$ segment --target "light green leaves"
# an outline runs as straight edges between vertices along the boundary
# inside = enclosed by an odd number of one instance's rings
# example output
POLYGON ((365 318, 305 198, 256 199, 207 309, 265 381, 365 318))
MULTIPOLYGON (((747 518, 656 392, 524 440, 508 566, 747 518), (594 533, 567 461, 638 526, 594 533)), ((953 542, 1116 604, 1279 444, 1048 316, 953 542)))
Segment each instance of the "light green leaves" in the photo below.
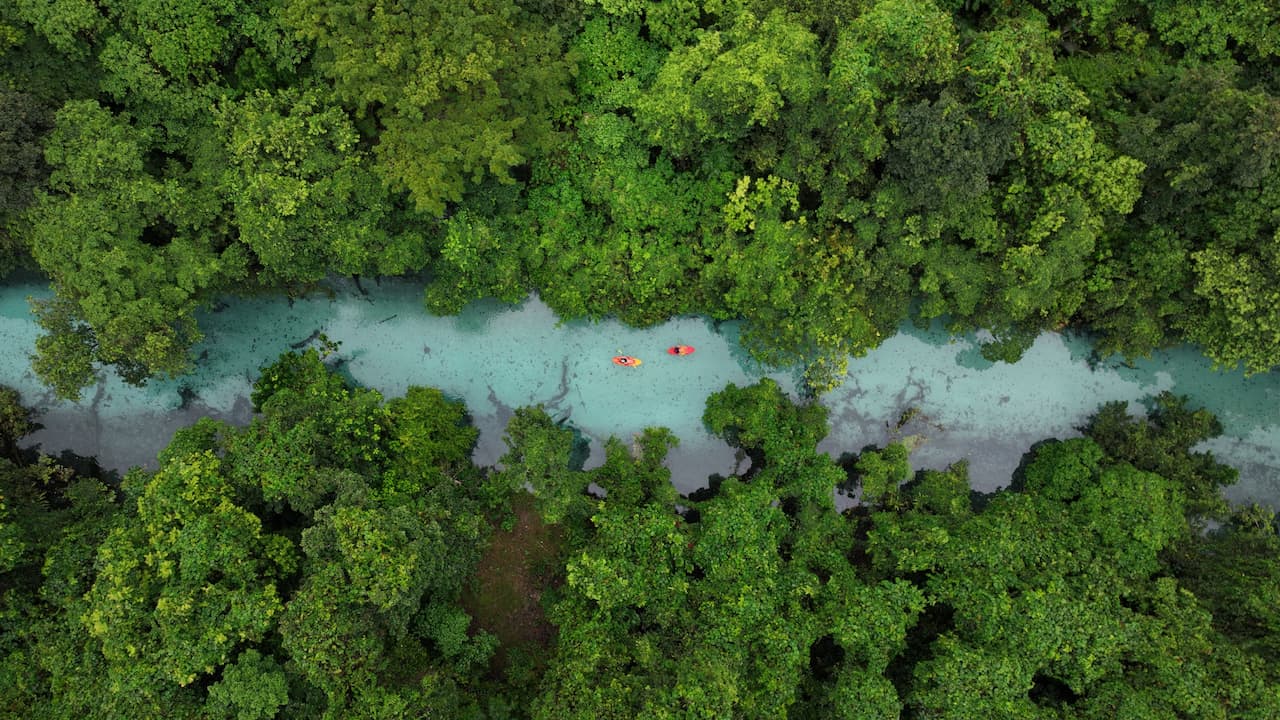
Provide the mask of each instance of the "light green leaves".
POLYGON ((208 452, 173 459, 149 481, 138 503, 138 523, 114 530, 99 552, 99 576, 87 596, 89 606, 84 621, 91 635, 101 642, 102 654, 114 664, 136 663, 143 670, 183 687, 229 663, 233 649, 243 642, 256 642, 264 637, 284 607, 275 583, 292 570, 295 562, 291 542, 264 532, 259 518, 242 507, 237 491, 224 478, 219 461, 208 452))
POLYGON ((509 492, 517 491, 527 484, 533 488, 539 513, 546 523, 557 523, 583 511, 586 500, 584 496, 589 479, 579 473, 572 473, 569 468, 570 456, 573 446, 573 430, 558 426, 542 408, 518 408, 507 427, 504 439, 509 449, 500 461, 505 468, 489 482, 509 492))
POLYGON ((652 87, 637 101, 637 120, 652 140, 678 155, 687 155, 714 140, 734 142, 743 138, 754 128, 764 128, 777 120, 784 106, 805 103, 817 94, 820 84, 817 62, 817 38, 802 25, 781 11, 773 11, 761 21, 747 11, 738 16, 729 31, 702 33, 696 45, 675 49, 668 55, 652 87))
POLYGON ((53 2, 44 2, 40 0, 20 0, 16 4, 19 17, 28 22, 58 50, 74 57, 87 55, 88 51, 86 39, 94 37, 105 29, 107 23, 98 4, 92 0, 57 0, 53 2))
POLYGON ((39 343, 41 358, 36 363, 48 377, 58 377, 59 390, 72 397, 89 377, 90 362, 118 363, 124 377, 138 383, 155 373, 177 374, 188 366, 187 348, 200 338, 193 315, 204 291, 227 272, 236 273, 237 263, 223 261, 206 242, 207 238, 189 226, 185 206, 187 192, 178 182, 158 180, 143 169, 148 135, 134 127, 127 116, 114 115, 93 101, 69 103, 58 115, 58 126, 50 140, 47 156, 54 169, 50 183, 60 194, 41 196, 33 210, 32 254, 53 277, 60 297, 38 306, 38 313, 50 335, 39 343), (68 351, 65 356, 50 355, 55 349, 68 351))
POLYGON ((1260 238, 1254 254, 1243 256, 1220 247, 1210 247, 1192 254, 1193 266, 1198 276, 1195 292, 1209 304, 1208 316, 1199 322, 1188 322, 1188 335, 1204 347, 1206 353, 1218 363, 1230 367, 1242 364, 1249 373, 1264 372, 1280 364, 1280 293, 1277 289, 1280 272, 1280 229, 1270 238, 1260 238))
POLYGON ((959 42, 952 16, 942 10, 930 0, 880 0, 850 24, 848 33, 869 56, 874 78, 883 87, 941 84, 950 80, 956 73, 959 42))
POLYGON ((221 680, 210 686, 207 707, 218 716, 240 720, 271 720, 288 701, 288 680, 278 663, 270 657, 264 657, 258 650, 250 649, 241 653, 235 663, 225 668, 221 680))
POLYGON ((409 230, 390 230, 392 201, 371 168, 368 156, 357 147, 360 138, 345 110, 325 103, 319 91, 285 91, 276 93, 259 91, 238 100, 220 103, 214 121, 230 159, 222 182, 239 230, 239 241, 249 247, 262 267, 258 280, 265 283, 311 283, 334 271, 345 274, 384 273, 397 274, 420 267, 427 254, 422 238, 409 230))
POLYGON ((505 0, 473 0, 459 4, 432 0, 368 0, 339 6, 319 0, 294 0, 284 12, 295 30, 317 46, 317 67, 333 84, 334 97, 360 117, 376 118, 381 127, 375 151, 378 172, 391 188, 408 191, 419 211, 442 216, 447 203, 460 201, 466 188, 489 176, 506 181, 508 171, 547 147, 552 137, 550 121, 566 98, 567 63, 562 59, 558 30, 529 23, 517 6, 505 0))
POLYGON ((505 226, 464 211, 447 220, 439 259, 433 267, 433 280, 426 292, 426 305, 431 312, 444 315, 460 312, 467 303, 474 299, 492 297, 511 303, 522 301, 528 292, 518 238, 504 237, 505 226))

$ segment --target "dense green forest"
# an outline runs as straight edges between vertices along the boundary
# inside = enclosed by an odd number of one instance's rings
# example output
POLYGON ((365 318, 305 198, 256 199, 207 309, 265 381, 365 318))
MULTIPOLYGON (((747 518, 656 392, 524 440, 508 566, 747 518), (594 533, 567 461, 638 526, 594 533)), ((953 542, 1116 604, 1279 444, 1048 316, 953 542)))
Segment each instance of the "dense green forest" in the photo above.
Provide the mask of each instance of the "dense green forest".
MULTIPOLYGON (((535 291, 558 315, 651 325, 683 313, 746 321, 742 341, 763 362, 804 364, 811 391, 838 383, 848 358, 873 349, 908 320, 993 333, 983 355, 1013 362, 1043 329, 1090 332, 1100 353, 1138 354, 1189 341, 1218 363, 1264 373, 1280 364, 1280 4, 1264 0, 0 0, 0 280, 22 270, 47 276, 56 294, 34 304, 42 328, 33 368, 61 396, 75 398, 107 366, 132 383, 191 369, 200 313, 232 293, 306 294, 332 275, 421 277, 426 311, 448 314, 483 296, 516 301, 535 291)), ((1077 438, 1032 446, 1005 491, 972 492, 964 464, 916 473, 905 444, 850 449, 838 461, 815 449, 828 427, 821 405, 790 400, 769 380, 708 397, 704 423, 751 459, 750 470, 682 498, 663 462, 678 439, 662 428, 608 443, 604 464, 585 471, 581 436, 537 407, 519 409, 506 429, 508 452, 494 469, 471 463, 477 435, 462 405, 427 387, 391 399, 348 382, 315 350, 281 356, 254 384, 255 419, 244 428, 206 419, 178 432, 152 469, 118 476, 19 446, 35 426, 15 392, 0 389, 0 716, 27 719, 453 718, 558 720, 624 718, 1268 719, 1280 717, 1280 540, 1272 511, 1227 506, 1220 493, 1237 472, 1192 447, 1222 431, 1213 415, 1162 394, 1142 419, 1103 405, 1077 438), (834 489, 857 491, 859 505, 838 513, 834 489)))
POLYGON ((822 406, 792 403, 772 381, 725 389, 708 398, 704 419, 711 429, 752 458, 750 471, 678 497, 662 461, 677 439, 661 428, 608 444, 604 464, 584 471, 576 435, 537 407, 518 409, 507 428, 508 451, 497 469, 477 469, 468 458, 477 435, 462 407, 429 388, 413 387, 401 399, 350 386, 314 351, 285 355, 263 371, 252 397, 259 414, 246 428, 205 419, 177 433, 154 470, 103 479, 16 446, 32 423, 12 392, 0 393, 0 619, 0 715, 24 720, 112 718, 534 718, 545 720, 620 718, 1024 718, 1031 720, 1280 717, 1280 542, 1273 513, 1256 508, 1228 511, 1218 493, 1236 472, 1189 448, 1220 430, 1214 417, 1165 394, 1143 420, 1130 417, 1122 404, 1104 405, 1076 440, 1042 442, 1030 450, 1007 490, 982 496, 970 490, 964 465, 913 474, 904 445, 862 449, 836 460, 814 449, 828 428, 822 406), (862 503, 842 515, 832 503, 836 487, 857 487, 862 503))
POLYGON ((953 330, 990 329, 989 358, 1014 359, 1043 329, 1073 327, 1095 333, 1100 351, 1134 355, 1187 340, 1224 365, 1265 372, 1280 362, 1280 9, 1268 0, 169 0, 4 0, 0 9, 0 267, 36 266, 51 278, 57 297, 40 303, 39 374, 62 394, 74 397, 104 363, 133 381, 189 368, 199 311, 229 292, 306 292, 327 275, 422 275, 429 309, 446 314, 481 296, 516 300, 535 290, 562 318, 614 316, 642 326, 685 312, 748 321, 744 342, 762 361, 806 363, 817 390, 837 381, 847 359, 876 346, 906 319, 945 318, 953 330))

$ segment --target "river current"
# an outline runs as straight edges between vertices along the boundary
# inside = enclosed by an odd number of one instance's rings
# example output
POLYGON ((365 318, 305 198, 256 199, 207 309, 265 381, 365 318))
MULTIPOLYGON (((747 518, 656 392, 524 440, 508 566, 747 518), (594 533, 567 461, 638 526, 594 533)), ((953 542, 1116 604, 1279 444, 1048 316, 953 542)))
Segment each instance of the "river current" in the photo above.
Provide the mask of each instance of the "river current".
MULTIPOLYGON (((588 467, 602 460, 601 441, 611 435, 626 437, 648 426, 668 426, 682 441, 668 458, 675 485, 683 492, 702 487, 711 473, 728 474, 746 463, 701 426, 704 398, 730 382, 742 385, 767 375, 795 394, 795 372, 759 367, 737 344, 738 325, 685 316, 644 330, 612 322, 562 322, 534 296, 515 307, 492 301, 475 302, 455 317, 434 317, 423 310, 421 284, 405 280, 365 281, 364 291, 341 279, 330 284, 333 291, 291 301, 283 297, 230 299, 199 318, 205 338, 194 350, 199 359, 192 375, 133 388, 109 373, 77 403, 60 402, 36 380, 28 364, 38 330, 25 298, 49 296, 48 287, 35 281, 0 287, 0 382, 17 388, 45 427, 27 440, 49 452, 69 451, 94 456, 108 469, 149 466, 175 430, 206 414, 243 424, 252 416, 247 394, 258 369, 292 347, 306 347, 321 332, 338 343, 342 370, 359 383, 395 397, 411 385, 431 385, 465 402, 481 434, 474 460, 490 466, 503 454, 502 430, 514 407, 540 403, 581 430, 593 443, 588 467), (620 353, 641 358, 641 367, 618 367, 609 360, 620 353), (664 351, 675 343, 697 347, 693 355, 675 358, 664 351)), ((897 437, 913 437, 912 466, 936 468, 967 458, 975 488, 988 491, 1006 483, 1023 453, 1038 439, 1079 435, 1076 429, 1103 401, 1126 401, 1138 412, 1143 398, 1169 389, 1218 414, 1226 434, 1205 446, 1241 470, 1241 481, 1226 492, 1230 499, 1280 505, 1280 372, 1245 378, 1241 371, 1218 371, 1193 347, 1178 347, 1127 365, 1118 359, 1091 363, 1088 339, 1055 333, 1043 333, 1021 361, 1013 365, 982 360, 974 336, 953 337, 937 326, 923 331, 908 324, 876 350, 852 361, 844 385, 820 399, 830 410, 831 433, 819 448, 836 456, 897 437)))

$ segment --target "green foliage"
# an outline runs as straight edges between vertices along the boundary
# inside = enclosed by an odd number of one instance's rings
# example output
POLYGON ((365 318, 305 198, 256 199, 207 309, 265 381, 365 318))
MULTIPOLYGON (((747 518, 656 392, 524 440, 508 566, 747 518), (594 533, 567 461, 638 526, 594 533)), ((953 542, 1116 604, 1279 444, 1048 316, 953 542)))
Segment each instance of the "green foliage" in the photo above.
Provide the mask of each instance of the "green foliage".
POLYGON ((567 594, 551 615, 562 625, 556 662, 547 671, 543 694, 535 704, 533 717, 618 717, 671 712, 672 708, 693 705, 713 714, 766 712, 785 706, 786 698, 759 696, 775 677, 791 675, 797 658, 779 645, 795 646, 777 636, 783 620, 772 611, 787 593, 774 594, 778 536, 784 528, 780 511, 769 507, 770 486, 756 485, 748 502, 727 501, 708 507, 692 532, 667 502, 635 505, 607 498, 594 517, 590 545, 568 564, 567 594), (705 579, 697 580, 695 565, 706 571, 705 579), (644 625, 662 628, 662 632, 643 632, 644 625), (722 601, 737 596, 736 604, 722 601))
POLYGON ((214 122, 229 153, 229 167, 224 185, 239 233, 239 241, 249 247, 261 268, 257 277, 264 283, 311 283, 331 272, 397 274, 419 269, 425 261, 425 244, 420 234, 388 230, 393 204, 358 146, 356 127, 341 108, 326 105, 323 94, 317 90, 298 92, 286 90, 274 95, 262 90, 219 106, 214 122))
MULTIPOLYGON (((74 645, 85 638, 78 619, 83 607, 81 597, 94 579, 96 551, 117 518, 116 494, 94 478, 76 478, 73 472, 43 457, 30 465, 15 465, 0 459, 0 587, 0 617, 7 630, 0 642, 0 712, 15 716, 37 712, 53 717, 84 713, 80 693, 88 692, 101 699, 101 658, 84 657, 74 645)), ((124 711, 144 705, 146 700, 118 702, 107 699, 98 706, 124 711)))
POLYGON ((91 636, 100 642, 103 656, 122 671, 142 673, 183 687, 227 664, 237 643, 261 641, 283 607, 277 584, 296 564, 293 547, 285 538, 264 533, 260 519, 237 502, 237 492, 224 477, 220 462, 209 452, 179 459, 150 479, 139 499, 137 524, 114 530, 98 551, 99 575, 86 597, 88 607, 84 620, 91 636))
POLYGON ((1163 40, 1172 45, 1183 47, 1190 55, 1208 58, 1216 58, 1237 54, 1251 59, 1266 60, 1280 55, 1280 15, 1274 5, 1256 0, 1231 0, 1227 2, 1205 3, 1188 0, 1153 0, 1149 3, 1153 27, 1163 40))
POLYGON ((766 457, 783 458, 790 452, 802 452, 814 446, 827 433, 826 408, 816 402, 797 406, 789 400, 775 381, 765 378, 748 387, 740 388, 731 383, 724 389, 708 398, 703 420, 712 433, 723 436, 730 444, 749 450, 761 450, 766 457))
POLYGON ((1192 451, 1192 446, 1221 435, 1221 423, 1207 409, 1192 410, 1187 407, 1187 399, 1165 392, 1155 398, 1146 418, 1136 419, 1130 416, 1124 403, 1108 403, 1101 407, 1084 430, 1085 434, 1099 444, 1109 456, 1130 462, 1137 468, 1156 473, 1178 483, 1187 498, 1190 512, 1197 515, 1211 516, 1224 512, 1226 505, 1219 492, 1222 488, 1235 482, 1238 474, 1236 470, 1215 460, 1211 452, 1192 451))
POLYGON ((698 37, 699 24, 705 13, 730 18, 735 17, 735 12, 743 3, 738 0, 587 0, 585 4, 598 6, 608 15, 632 21, 642 20, 648 33, 657 41, 669 47, 679 47, 698 37))
POLYGON ((696 45, 675 49, 668 55, 651 88, 637 100, 637 120, 652 141, 680 156, 692 154, 707 142, 740 140, 754 128, 766 127, 776 121, 785 105, 807 102, 817 91, 820 78, 817 65, 817 38, 800 24, 780 11, 774 11, 761 20, 747 11, 737 16, 728 31, 701 33, 696 45))
POLYGON ((1137 205, 1123 236, 1109 244, 1105 272, 1099 275, 1098 309, 1089 314, 1095 325, 1106 331, 1103 348, 1131 353, 1146 351, 1177 333, 1202 345, 1207 355, 1226 366, 1243 364, 1250 373, 1264 370, 1274 365, 1276 339, 1268 288, 1274 271, 1275 222, 1278 137, 1274 130, 1280 103, 1265 87, 1248 85, 1237 65, 1216 62, 1156 73, 1128 82, 1126 89, 1139 98, 1135 108, 1116 119, 1117 146, 1144 164, 1142 201, 1137 205))
POLYGON ((506 302, 515 303, 525 299, 528 290, 520 255, 501 238, 495 224, 483 218, 474 218, 465 211, 446 220, 443 242, 438 262, 432 267, 436 277, 426 291, 426 305, 431 312, 442 315, 459 313, 471 299, 494 297, 506 302))
POLYGON ((1014 155, 1013 128, 1004 122, 980 122, 962 102, 947 93, 933 103, 925 101, 901 109, 897 118, 898 132, 887 158, 890 163, 889 176, 897 181, 913 203, 926 209, 949 213, 970 213, 975 233, 991 220, 982 216, 982 206, 990 190, 989 178, 999 173, 1014 155))
POLYGON ((952 87, 964 94, 949 97, 950 88, 933 107, 921 104, 900 114, 903 133, 895 143, 894 154, 906 160, 902 172, 903 201, 924 211, 907 215, 903 229, 924 247, 917 257, 924 270, 918 285, 924 297, 920 312, 927 318, 949 313, 955 327, 988 327, 1001 343, 985 349, 985 355, 1014 360, 1038 330, 1062 326, 1080 311, 1091 289, 1085 273, 1100 237, 1118 217, 1130 211, 1140 195, 1137 178, 1144 165, 1109 149, 1081 111, 1088 101, 1067 79, 1054 71, 1051 44, 1055 37, 1040 17, 1006 21, 974 38, 963 53, 965 76, 952 87))
POLYGON ((214 717, 233 718, 237 720, 265 720, 275 717, 280 707, 288 703, 287 679, 281 667, 271 657, 264 657, 258 650, 250 649, 241 653, 234 664, 227 666, 221 679, 209 687, 209 699, 206 706, 214 717))
MULTIPOLYGON (((687 313, 744 320, 744 346, 768 364, 804 363, 810 392, 838 383, 848 357, 877 346, 908 314, 993 333, 983 356, 1014 362, 1042 330, 1078 326, 1100 333, 1099 352, 1133 355, 1189 339, 1217 363, 1263 373, 1280 359, 1280 108, 1273 73, 1280 35, 1273 5, 1259 0, 940 2, 432 0, 16 1, 0 9, 0 274, 34 260, 58 293, 34 307, 44 329, 32 367, 62 396, 75 398, 108 365, 132 383, 188 369, 200 310, 224 293, 279 288, 302 293, 331 274, 428 274, 427 307, 448 313, 486 295, 514 302, 533 289, 562 317, 616 318, 642 326, 687 313)), ((606 443, 604 463, 584 473, 570 468, 575 435, 538 408, 515 412, 501 469, 484 475, 468 462, 477 436, 460 405, 424 387, 393 400, 342 381, 314 350, 265 367, 251 398, 260 415, 245 429, 205 420, 176 434, 155 472, 133 472, 117 489, 17 450, 31 417, 11 393, 0 397, 0 619, 0 713, 37 717, 957 717, 1277 717, 1276 525, 1266 511, 1227 509, 1219 493, 1236 472, 1191 448, 1222 430, 1210 414, 1163 395, 1140 421, 1115 404, 1100 409, 1080 439, 1037 446, 1012 489, 973 503, 964 465, 912 475, 904 445, 865 450, 854 463, 864 504, 837 515, 831 490, 848 477, 815 447, 827 430, 821 405, 792 403, 773 382, 727 388, 707 401, 707 427, 752 456, 750 472, 679 499, 663 460, 676 438, 661 429, 606 443), (483 516, 528 487, 543 518, 565 524, 566 566, 530 574, 524 599, 543 598, 559 633, 519 652, 496 649, 505 675, 482 678, 496 644, 456 602, 488 533, 483 516)))
POLYGON ((918 2, 903 0, 879 0, 849 25, 852 41, 870 53, 869 64, 874 70, 874 80, 880 87, 909 86, 946 83, 957 73, 957 57, 959 42, 952 17, 932 2, 918 2))
MULTIPOLYGON (((456 603, 488 530, 471 482, 469 454, 476 432, 463 424, 464 410, 435 391, 418 387, 384 407, 378 394, 348 387, 312 353, 288 354, 266 371, 254 394, 264 414, 244 429, 206 419, 176 434, 154 473, 135 471, 122 482, 127 506, 117 512, 111 492, 46 460, 20 468, 0 459, 4 493, 0 498, 1 617, 21 622, 22 632, 0 642, 8 677, 0 686, 0 707, 45 706, 49 716, 156 717, 357 717, 404 716, 410 707, 467 707, 458 685, 476 681, 494 647, 491 637, 468 638, 470 619, 456 603)), ((13 410, 15 432, 22 429, 20 409, 13 410)))
POLYGON ((281 619, 280 630, 283 648, 300 662, 299 669, 304 676, 324 692, 330 706, 339 711, 349 706, 351 691, 373 685, 376 681, 376 675, 386 669, 386 658, 381 654, 380 630, 375 616, 347 603, 343 587, 347 579, 339 566, 332 565, 315 569, 309 573, 308 582, 296 591, 281 619))
POLYGON ((638 513, 635 508, 613 513, 608 510, 625 506, 610 502, 605 504, 605 510, 592 517, 594 529, 592 546, 566 564, 566 583, 604 613, 629 608, 643 609, 647 615, 664 624, 677 620, 689 587, 688 575, 692 568, 692 559, 688 553, 686 536, 672 510, 657 504, 648 504, 638 513))
POLYGON ((875 347, 913 311, 919 320, 947 317, 951 331, 990 330, 985 357, 1015 362, 1038 332, 1079 325, 1101 333, 1100 351, 1137 355, 1188 339, 1222 365, 1264 372, 1280 355, 1273 288, 1277 283, 1277 105, 1268 72, 1278 46, 1275 13, 1261 2, 1054 0, 1034 3, 766 0, 604 0, 565 5, 534 0, 369 0, 345 5, 319 0, 21 2, 0 12, 0 147, 9 159, 0 175, 0 273, 32 260, 52 278, 58 297, 38 309, 46 329, 34 366, 60 394, 73 398, 105 364, 132 382, 188 369, 197 311, 221 294, 268 287, 304 292, 330 274, 428 274, 427 307, 453 313, 480 296, 515 301, 534 290, 564 318, 609 316, 642 326, 687 313, 746 320, 743 344, 761 362, 804 365, 812 392, 838 384, 848 358, 875 347))
POLYGON ((477 0, 460 4, 428 0, 368 0, 354 4, 336 5, 318 0, 297 0, 286 5, 285 16, 299 35, 316 44, 316 66, 332 84, 334 98, 362 117, 374 118, 380 127, 376 152, 378 173, 394 188, 407 190, 419 210, 441 216, 447 203, 460 201, 465 188, 489 175, 503 179, 508 171, 546 148, 553 137, 551 124, 567 97, 565 86, 568 66, 562 55, 559 30, 534 24, 510 0, 477 0))
POLYGON ((601 317, 611 312, 632 323, 646 325, 694 308, 711 299, 698 278, 708 256, 702 240, 707 225, 713 223, 730 181, 721 162, 715 157, 702 158, 688 171, 678 170, 673 159, 663 154, 653 158, 634 122, 618 113, 585 114, 578 124, 579 142, 570 146, 565 168, 534 176, 538 184, 530 193, 528 205, 529 231, 519 246, 529 274, 544 300, 562 316, 601 317))
POLYGON ((816 235, 803 215, 798 215, 798 186, 775 176, 762 179, 741 178, 723 208, 725 233, 711 248, 720 261, 704 270, 704 278, 718 290, 730 312, 747 320, 742 342, 760 361, 780 365, 801 361, 806 363, 806 380, 811 388, 820 392, 838 384, 850 355, 861 355, 891 334, 898 317, 893 296, 882 294, 883 284, 868 248, 858 237, 837 229, 816 235))
POLYGON ((1025 492, 998 494, 980 515, 940 522, 911 509, 900 519, 888 513, 875 515, 870 549, 883 565, 911 573, 928 570, 929 601, 946 607, 951 618, 932 645, 930 656, 916 665, 909 703, 917 711, 944 718, 993 713, 1003 717, 1036 716, 1047 698, 1058 707, 1092 718, 1119 698, 1154 712, 1223 715, 1223 708, 1245 709, 1267 701, 1256 684, 1238 695, 1234 683, 1248 663, 1228 648, 1217 660, 1194 649, 1210 645, 1207 616, 1195 610, 1193 597, 1163 573, 1159 554, 1187 535, 1180 489, 1175 482, 1124 463, 1115 464, 1089 439, 1042 445, 1025 469, 1025 492), (1197 673, 1176 679, 1168 673, 1178 664, 1197 673), (1167 693, 1141 690, 1175 682, 1179 690, 1167 693), (1050 681, 1064 689, 1057 698, 1043 691, 1050 681))
POLYGON ((572 50, 577 59, 577 72, 575 78, 576 94, 584 109, 596 109, 606 112, 615 111, 620 107, 632 107, 644 87, 651 83, 662 64, 664 55, 660 49, 641 37, 638 23, 605 18, 593 18, 586 21, 573 41, 572 50))
POLYGON ((502 498, 527 486, 532 488, 538 512, 546 523, 559 523, 585 511, 585 494, 589 479, 582 474, 571 472, 569 466, 573 443, 573 430, 558 426, 540 406, 533 408, 519 408, 508 423, 504 438, 509 450, 500 460, 502 470, 490 476, 487 482, 490 494, 502 498))
POLYGON ((1183 584, 1191 591, 1211 615, 1213 626, 1246 650, 1272 663, 1280 654, 1280 616, 1273 601, 1280 579, 1280 538, 1276 534, 1275 514, 1273 510, 1254 505, 1236 510, 1226 525, 1212 532, 1193 535, 1172 552, 1170 564, 1183 584))
POLYGON ((48 168, 44 160, 42 148, 44 138, 53 127, 53 112, 48 105, 32 94, 13 90, 0 83, 0 156, 6 159, 0 167, 0 278, 20 264, 28 263, 27 254, 17 236, 20 232, 20 215, 35 199, 35 191, 47 178, 48 168))
POLYGON ((146 133, 92 101, 70 103, 57 114, 57 125, 46 148, 46 157, 53 169, 49 183, 60 195, 41 195, 33 209, 32 254, 51 275, 60 296, 37 305, 40 319, 48 333, 38 346, 37 368, 62 392, 73 395, 88 378, 90 362, 119 363, 126 378, 139 382, 155 372, 178 373, 188 368, 187 348, 201 337, 193 317, 201 295, 229 266, 197 236, 165 238, 163 247, 152 247, 152 233, 183 226, 185 192, 175 184, 162 182, 144 172, 146 133))
MULTIPOLYGON (((1147 421, 1133 421, 1116 405, 1102 409, 1083 438, 1037 444, 1014 486, 972 504, 964 465, 919 473, 912 481, 903 444, 863 451, 855 465, 864 485, 863 505, 839 515, 832 492, 846 478, 826 454, 817 453, 826 415, 813 405, 795 405, 769 380, 708 398, 707 426, 753 455, 747 475, 718 480, 691 498, 678 498, 664 462, 676 439, 667 430, 649 428, 630 445, 611 438, 603 463, 588 472, 569 469, 572 431, 558 426, 541 409, 519 409, 508 428, 510 451, 485 486, 471 481, 462 408, 433 390, 418 388, 384 405, 376 393, 348 387, 314 353, 286 355, 266 370, 254 396, 263 415, 245 429, 207 420, 177 433, 155 473, 135 471, 122 484, 125 507, 95 480, 42 460, 28 466, 0 460, 0 617, 17 630, 0 638, 0 708, 41 708, 42 717, 506 717, 526 707, 530 718, 743 717, 1266 717, 1277 712, 1273 599, 1280 563, 1273 513, 1258 508, 1237 511, 1220 530, 1192 533, 1197 483, 1213 466, 1187 451, 1216 421, 1165 396, 1147 421), (522 567, 530 556, 506 536, 474 574, 487 532, 482 505, 528 483, 544 514, 565 520, 564 552, 533 552, 540 561, 563 559, 563 567, 522 567), (472 578, 495 591, 494 567, 510 568, 525 603, 543 599, 557 631, 526 625, 492 667, 496 636, 476 627, 458 597, 472 578), (350 452, 354 427, 382 427, 381 454, 350 452)), ((517 625, 533 622, 527 604, 509 604, 517 625)), ((26 414, 11 397, 14 433, 24 431, 26 414)))
POLYGON ((855 467, 859 476, 862 503, 873 504, 883 502, 886 496, 896 493, 898 486, 909 478, 911 472, 908 457, 908 450, 903 444, 895 442, 878 451, 866 451, 859 454, 855 467))
POLYGON ((450 401, 437 389, 411 386, 404 397, 391 400, 387 405, 394 438, 391 452, 395 460, 390 474, 407 485, 396 489, 411 494, 436 484, 442 474, 448 477, 469 464, 471 452, 478 437, 478 431, 467 423, 466 409, 460 402, 450 401))
POLYGON ((1280 228, 1273 237, 1262 239, 1256 246, 1256 255, 1242 257, 1219 248, 1210 248, 1191 254, 1199 279, 1195 293, 1209 302, 1209 311, 1201 324, 1190 329, 1190 337, 1205 346, 1215 360, 1230 367, 1243 363, 1248 372, 1255 373, 1274 368, 1280 349, 1280 317, 1274 309, 1280 298, 1273 292, 1280 268, 1280 228))
POLYGON ((35 0, 21 0, 17 5, 18 16, 30 25, 49 41, 51 45, 59 51, 71 56, 82 56, 88 53, 87 40, 99 35, 106 25, 106 21, 96 3, 89 0, 59 0, 55 2, 39 2, 35 0))
POLYGON ((19 393, 9 386, 0 385, 0 455, 12 461, 21 461, 18 441, 36 429, 31 410, 22 405, 19 393))
MULTIPOLYGON (((454 602, 463 578, 476 557, 477 523, 463 518, 452 518, 453 510, 429 501, 402 502, 339 496, 336 502, 317 511, 314 524, 302 532, 301 545, 307 556, 306 579, 281 617, 281 640, 308 681, 325 691, 332 714, 352 705, 360 707, 362 694, 375 691, 381 677, 399 671, 392 664, 394 654, 417 646, 425 639, 410 631, 413 616, 429 610, 431 601, 454 602)), ((428 657, 419 648, 416 663, 424 666, 428 657)))

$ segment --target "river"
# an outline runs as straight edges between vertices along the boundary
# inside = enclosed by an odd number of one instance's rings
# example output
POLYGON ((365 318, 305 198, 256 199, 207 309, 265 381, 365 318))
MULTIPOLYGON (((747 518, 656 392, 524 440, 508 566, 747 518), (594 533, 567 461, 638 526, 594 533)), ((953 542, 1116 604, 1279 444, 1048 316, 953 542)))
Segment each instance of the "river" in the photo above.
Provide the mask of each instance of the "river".
MULTIPOLYGON (((59 401, 36 381, 28 363, 38 331, 25 298, 49 296, 49 288, 34 280, 0 287, 0 382, 16 387, 45 427, 27 440, 51 453, 65 449, 96 457, 108 469, 149 466, 175 430, 206 414, 243 424, 252 416, 247 394, 259 368, 319 332, 340 343, 341 368, 359 383, 395 397, 411 385, 430 385, 466 403, 481 435, 474 457, 482 465, 494 464, 504 451, 501 432, 514 407, 542 402, 555 417, 565 417, 593 440, 590 465, 600 461, 600 441, 612 434, 625 438, 647 426, 667 426, 682 440, 668 460, 676 487, 685 492, 705 485, 710 473, 728 474, 743 467, 724 443, 708 435, 700 421, 705 397, 730 382, 744 384, 769 375, 794 394, 794 372, 761 368, 737 345, 737 325, 684 316, 642 331, 613 322, 562 322, 534 296, 515 307, 491 301, 475 302, 456 317, 433 317, 423 310, 421 284, 405 280, 365 281, 363 293, 350 281, 336 280, 331 291, 292 301, 282 297, 230 299, 199 319, 206 338, 193 350, 200 359, 192 375, 133 388, 109 373, 77 403, 59 401), (643 366, 625 369, 609 362, 617 353, 641 357, 643 366), (675 343, 696 346, 697 353, 684 357, 667 356, 665 348, 675 343)), ((1218 413, 1227 432, 1207 447, 1241 470, 1241 481, 1226 492, 1230 499, 1280 505, 1280 372, 1245 378, 1240 371, 1219 372, 1192 347, 1176 348, 1126 366, 1117 359, 1090 366, 1087 339, 1045 332, 1021 361, 1013 365, 982 360, 974 337, 954 338, 936 326, 925 331, 905 324, 901 332, 865 357, 852 360, 846 384, 821 398, 830 410, 832 432, 819 448, 836 455, 905 434, 919 437, 912 466, 936 468, 967 458, 975 488, 988 491, 1005 483, 1028 446, 1042 438, 1077 436, 1076 428, 1100 403, 1120 399, 1138 410, 1141 398, 1168 389, 1218 413), (910 407, 914 418, 900 429, 896 423, 910 407)))

